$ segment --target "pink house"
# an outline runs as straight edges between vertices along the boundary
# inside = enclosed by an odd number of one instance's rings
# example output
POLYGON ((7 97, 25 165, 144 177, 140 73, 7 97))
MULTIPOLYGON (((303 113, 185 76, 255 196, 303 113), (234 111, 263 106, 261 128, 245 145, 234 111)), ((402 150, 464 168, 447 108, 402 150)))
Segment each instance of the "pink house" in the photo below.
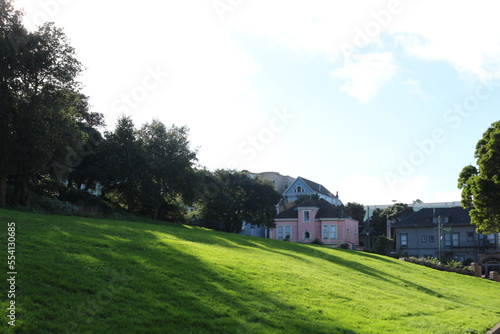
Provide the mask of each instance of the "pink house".
POLYGON ((286 239, 292 242, 311 243, 314 239, 318 238, 326 245, 337 247, 341 244, 348 243, 351 249, 355 249, 359 242, 359 233, 358 221, 344 216, 342 208, 333 205, 323 199, 317 200, 307 200, 284 211, 278 214, 275 219, 276 228, 272 229, 269 236, 271 239, 284 240, 286 239))

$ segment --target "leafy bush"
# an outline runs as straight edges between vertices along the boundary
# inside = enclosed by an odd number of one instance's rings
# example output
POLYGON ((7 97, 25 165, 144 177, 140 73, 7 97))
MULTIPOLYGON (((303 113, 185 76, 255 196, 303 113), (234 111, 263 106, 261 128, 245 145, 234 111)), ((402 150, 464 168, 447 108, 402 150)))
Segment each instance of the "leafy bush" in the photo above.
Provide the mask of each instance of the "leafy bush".
POLYGON ((100 216, 104 215, 106 216, 111 214, 113 210, 103 199, 97 196, 93 195, 86 191, 82 190, 73 189, 59 195, 59 199, 67 201, 76 205, 78 209, 78 214, 85 216, 100 216))
POLYGON ((394 247, 394 240, 386 237, 385 235, 381 235, 376 239, 374 248, 375 252, 375 253, 383 255, 390 255, 390 254, 394 247))
POLYGON ((67 201, 62 201, 54 198, 46 197, 40 197, 35 199, 33 204, 35 208, 47 213, 55 214, 59 214, 72 215, 76 213, 78 209, 78 207, 74 205, 67 201))
POLYGON ((454 260, 449 260, 446 264, 442 264, 437 258, 426 257, 428 258, 420 257, 421 258, 413 257, 403 258, 401 260, 412 263, 426 266, 435 269, 443 271, 452 272, 468 275, 473 275, 473 273, 470 269, 470 267, 464 268, 462 263, 458 261, 454 260))
POLYGON ((341 244, 340 243, 340 248, 345 249, 349 249, 349 247, 350 249, 349 244, 345 243, 341 244))
POLYGON ((464 267, 470 267, 470 265, 474 262, 476 261, 472 260, 474 259, 468 258, 463 262, 464 267))
POLYGON ((310 243, 313 244, 324 245, 324 243, 320 238, 316 238, 310 243))
POLYGON ((457 261, 453 259, 451 260, 446 263, 446 267, 455 268, 463 268, 463 264, 459 261, 457 261))

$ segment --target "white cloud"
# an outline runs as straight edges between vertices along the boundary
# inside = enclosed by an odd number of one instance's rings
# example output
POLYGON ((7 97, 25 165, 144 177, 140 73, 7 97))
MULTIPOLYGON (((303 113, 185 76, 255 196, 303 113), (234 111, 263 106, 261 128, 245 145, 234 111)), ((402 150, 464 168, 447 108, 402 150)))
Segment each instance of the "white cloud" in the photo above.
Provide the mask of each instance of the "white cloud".
POLYGON ((332 72, 333 76, 348 80, 340 89, 362 102, 366 102, 374 98, 378 93, 382 86, 392 78, 397 73, 397 67, 394 63, 392 52, 386 52, 382 53, 376 53, 357 55, 352 55, 342 67, 338 68, 332 72))
MULTIPOLYGON (((276 1, 270 2, 255 0, 243 2, 234 12, 234 19, 230 23, 239 30, 267 37, 275 43, 281 43, 288 46, 294 52, 325 55, 334 60, 339 60, 345 45, 356 46, 377 45, 383 48, 388 46, 382 44, 382 36, 394 36, 406 52, 420 59, 431 61, 442 61, 448 63, 462 75, 492 79, 500 78, 500 22, 497 17, 500 10, 500 3, 494 0, 486 0, 476 3, 445 0, 437 2, 428 0, 414 1, 361 1, 340 3, 323 0, 308 1, 306 6, 303 2, 276 1), (255 23, 258 16, 258 24, 255 23)), ((361 94, 357 89, 362 83, 349 83, 342 88, 360 99, 371 99, 377 91, 369 82, 361 94)), ((353 64, 347 63, 348 71, 355 71, 353 64)))
POLYGON ((422 99, 426 100, 430 98, 430 95, 425 92, 422 90, 420 81, 416 80, 410 78, 403 82, 403 85, 407 87, 408 91, 412 94, 419 95, 422 99))
POLYGON ((498 32, 500 25, 497 15, 500 10, 500 2, 488 0, 475 3, 446 0, 437 2, 428 0, 411 3, 411 11, 405 12, 400 20, 396 21, 389 28, 390 33, 396 35, 407 52, 419 58, 431 61, 446 61, 464 76, 500 78, 500 36, 498 32))

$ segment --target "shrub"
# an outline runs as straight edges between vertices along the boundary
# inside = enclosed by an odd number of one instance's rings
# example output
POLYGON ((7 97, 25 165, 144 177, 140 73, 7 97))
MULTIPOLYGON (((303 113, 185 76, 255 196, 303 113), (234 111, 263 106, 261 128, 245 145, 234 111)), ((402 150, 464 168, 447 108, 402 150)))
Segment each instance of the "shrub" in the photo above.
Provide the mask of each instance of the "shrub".
POLYGON ((429 257, 425 258, 410 257, 408 258, 403 258, 402 260, 416 264, 425 266, 442 271, 453 272, 461 274, 469 275, 473 275, 473 274, 469 267, 464 269, 461 262, 454 260, 449 261, 445 264, 440 263, 438 259, 429 257))
POLYGON ((60 195, 59 198, 77 205, 78 209, 78 214, 85 216, 95 216, 110 215, 113 211, 111 207, 101 198, 97 196, 93 195, 88 192, 84 190, 80 190, 72 189, 60 195))
POLYGON ((394 247, 394 240, 386 237, 385 235, 382 235, 376 238, 374 249, 375 253, 383 255, 390 255, 390 254, 394 247))
POLYGON ((312 244, 324 245, 323 241, 319 238, 315 238, 311 243, 312 244))
POLYGON ((472 260, 474 259, 468 258, 463 262, 464 267, 470 267, 470 265, 474 262, 476 261, 472 260))
POLYGON ((78 209, 78 207, 66 201, 62 201, 54 198, 46 197, 38 197, 33 203, 36 208, 44 212, 54 214, 67 214, 72 215, 76 213, 78 209))
POLYGON ((446 267, 455 268, 463 268, 463 264, 459 261, 457 261, 453 259, 454 260, 449 261, 446 263, 446 267))
POLYGON ((345 243, 341 244, 340 243, 340 248, 345 249, 349 249, 349 247, 350 249, 349 244, 345 243))

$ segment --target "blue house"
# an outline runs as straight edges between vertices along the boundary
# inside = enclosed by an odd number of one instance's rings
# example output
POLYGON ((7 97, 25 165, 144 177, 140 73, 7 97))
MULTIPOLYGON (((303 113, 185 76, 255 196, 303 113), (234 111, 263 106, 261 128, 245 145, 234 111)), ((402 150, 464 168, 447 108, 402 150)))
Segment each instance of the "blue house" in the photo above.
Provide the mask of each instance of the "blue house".
POLYGON ((339 206, 343 204, 338 197, 338 193, 335 195, 322 185, 312 181, 299 176, 289 187, 283 194, 286 202, 295 201, 300 195, 318 195, 320 199, 324 199, 331 204, 339 206))

